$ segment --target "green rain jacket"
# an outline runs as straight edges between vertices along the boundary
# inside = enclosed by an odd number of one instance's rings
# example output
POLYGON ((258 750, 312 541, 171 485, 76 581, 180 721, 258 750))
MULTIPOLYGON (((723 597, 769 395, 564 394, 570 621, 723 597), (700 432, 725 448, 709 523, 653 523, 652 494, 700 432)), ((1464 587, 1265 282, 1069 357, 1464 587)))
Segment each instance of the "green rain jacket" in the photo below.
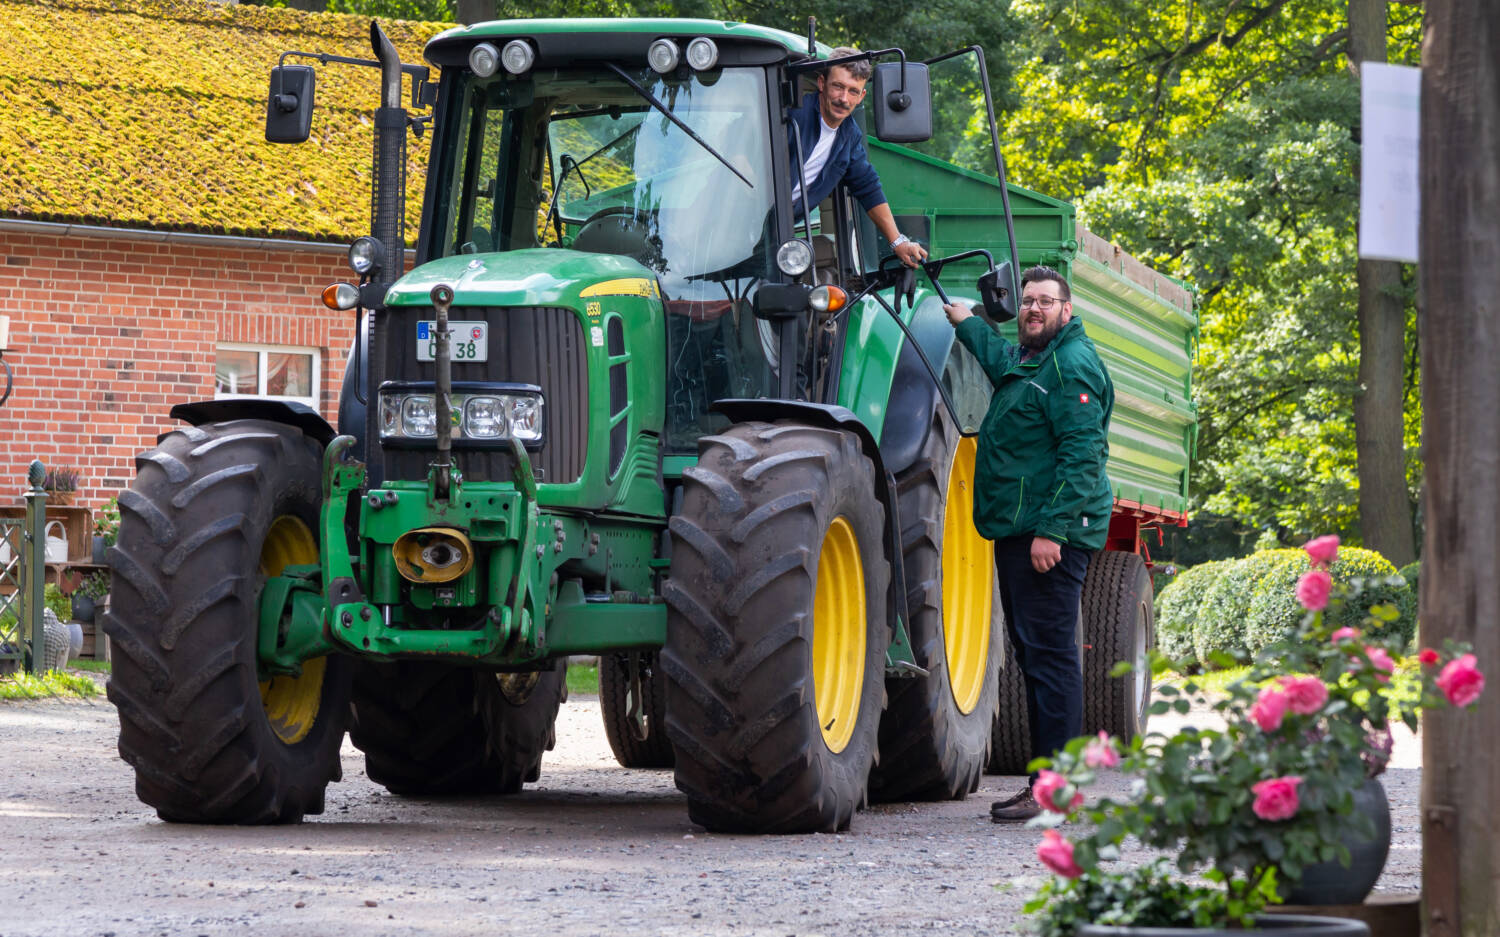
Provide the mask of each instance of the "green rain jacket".
POLYGON ((1113 503, 1112 487, 1106 474, 1108 425, 1114 398, 1112 383, 1076 313, 1042 351, 1020 361, 1021 347, 1002 338, 976 315, 957 325, 956 336, 978 359, 995 388, 980 434, 975 483, 975 522, 980 534, 991 539, 1030 534, 1082 549, 1099 550, 1105 544, 1113 503))

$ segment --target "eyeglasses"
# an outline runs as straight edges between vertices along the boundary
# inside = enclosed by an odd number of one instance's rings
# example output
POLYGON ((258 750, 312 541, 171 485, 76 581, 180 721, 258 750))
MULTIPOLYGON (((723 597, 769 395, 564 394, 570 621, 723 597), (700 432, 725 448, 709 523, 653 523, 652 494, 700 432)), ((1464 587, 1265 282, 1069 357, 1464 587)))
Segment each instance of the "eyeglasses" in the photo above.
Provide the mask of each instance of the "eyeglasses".
POLYGON ((1057 298, 1044 296, 1044 297, 1030 297, 1021 299, 1020 308, 1023 310, 1034 308, 1038 308, 1045 312, 1050 310, 1056 305, 1064 301, 1057 298))

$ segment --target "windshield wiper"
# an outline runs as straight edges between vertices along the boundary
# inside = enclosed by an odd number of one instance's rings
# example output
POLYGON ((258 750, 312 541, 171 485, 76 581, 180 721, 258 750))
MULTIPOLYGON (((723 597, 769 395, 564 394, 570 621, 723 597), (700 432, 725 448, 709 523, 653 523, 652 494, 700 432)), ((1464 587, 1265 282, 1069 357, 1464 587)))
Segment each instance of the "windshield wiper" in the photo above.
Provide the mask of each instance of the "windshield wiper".
POLYGON ((717 151, 671 111, 645 87, 614 63, 605 63, 607 67, 613 71, 658 111, 677 126, 728 169, 753 189, 754 185, 717 151))

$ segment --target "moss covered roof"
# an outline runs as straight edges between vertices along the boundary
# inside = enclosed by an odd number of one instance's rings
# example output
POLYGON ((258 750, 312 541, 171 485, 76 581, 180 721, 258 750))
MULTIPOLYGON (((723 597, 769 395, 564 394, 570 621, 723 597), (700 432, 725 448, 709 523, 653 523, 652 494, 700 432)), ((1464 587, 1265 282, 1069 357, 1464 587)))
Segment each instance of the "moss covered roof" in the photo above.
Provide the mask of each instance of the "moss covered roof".
MULTIPOLYGON (((264 142, 264 110, 270 69, 286 49, 371 59, 368 18, 186 0, 0 0, 0 217, 238 235, 343 240, 369 230, 372 111, 378 104, 379 70, 345 65, 318 66, 312 138, 302 145, 274 145, 264 142)), ((405 63, 420 63, 423 44, 449 24, 382 21, 405 63)), ((409 135, 408 238, 416 231, 429 136, 419 141, 409 135)))

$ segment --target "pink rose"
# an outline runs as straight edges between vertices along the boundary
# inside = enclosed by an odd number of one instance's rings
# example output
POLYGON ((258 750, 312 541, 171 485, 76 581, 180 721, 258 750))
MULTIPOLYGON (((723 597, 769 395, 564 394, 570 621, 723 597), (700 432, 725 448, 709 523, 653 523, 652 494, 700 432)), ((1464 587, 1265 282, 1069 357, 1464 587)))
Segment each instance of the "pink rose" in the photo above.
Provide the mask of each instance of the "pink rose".
POLYGON ((1299 801, 1297 790, 1303 779, 1298 776, 1285 776, 1258 782, 1251 787, 1256 798, 1252 806, 1253 812, 1261 819, 1274 822, 1290 818, 1297 812, 1299 801))
POLYGON ((1311 675, 1301 677, 1283 677, 1280 682, 1280 686, 1287 699, 1289 710, 1299 715, 1309 715, 1321 710, 1328 698, 1327 686, 1318 678, 1311 675))
POLYGON ((1032 794, 1039 804, 1047 810, 1058 813, 1068 813, 1083 802, 1083 794, 1075 792, 1071 802, 1066 808, 1057 805, 1053 796, 1070 782, 1062 775, 1046 768, 1039 772, 1038 779, 1032 784, 1032 794))
POLYGON ((1296 598, 1308 611, 1321 611, 1327 606, 1332 584, 1331 576, 1326 570, 1316 569, 1302 575, 1296 589, 1296 598))
POLYGON ((1277 730, 1281 724, 1289 703, 1287 695, 1276 688, 1268 687, 1261 691, 1256 703, 1249 709, 1249 717, 1263 732, 1271 732, 1277 730))
POLYGON ((1042 842, 1037 846, 1037 856, 1040 861, 1055 873, 1066 878, 1078 878, 1084 870, 1075 862, 1073 844, 1054 829, 1044 830, 1042 842))
POLYGON ((1112 768, 1117 767, 1120 761, 1119 755, 1111 739, 1106 731, 1101 730, 1096 738, 1092 740, 1086 745, 1083 754, 1085 764, 1092 769, 1101 767, 1112 768))
POLYGON ((1331 636, 1331 640, 1335 645, 1346 639, 1358 639, 1362 633, 1358 629, 1346 626, 1335 631, 1331 636))
POLYGON ((1439 662, 1440 656, 1436 650, 1429 648, 1425 648, 1419 653, 1418 658, 1420 663, 1425 666, 1432 666, 1439 662))
POLYGON ((1304 545, 1304 549, 1315 566, 1329 566, 1335 561, 1340 541, 1338 535, 1326 535, 1311 540, 1304 545))
POLYGON ((1485 679, 1481 671, 1477 670, 1475 654, 1465 654, 1446 664, 1436 682, 1452 706, 1459 707, 1467 707, 1479 698, 1484 688, 1485 679))
POLYGON ((1388 652, 1381 648, 1374 646, 1366 646, 1365 651, 1373 667, 1378 671, 1377 678, 1382 682, 1389 682, 1390 676, 1394 670, 1394 663, 1388 652))

